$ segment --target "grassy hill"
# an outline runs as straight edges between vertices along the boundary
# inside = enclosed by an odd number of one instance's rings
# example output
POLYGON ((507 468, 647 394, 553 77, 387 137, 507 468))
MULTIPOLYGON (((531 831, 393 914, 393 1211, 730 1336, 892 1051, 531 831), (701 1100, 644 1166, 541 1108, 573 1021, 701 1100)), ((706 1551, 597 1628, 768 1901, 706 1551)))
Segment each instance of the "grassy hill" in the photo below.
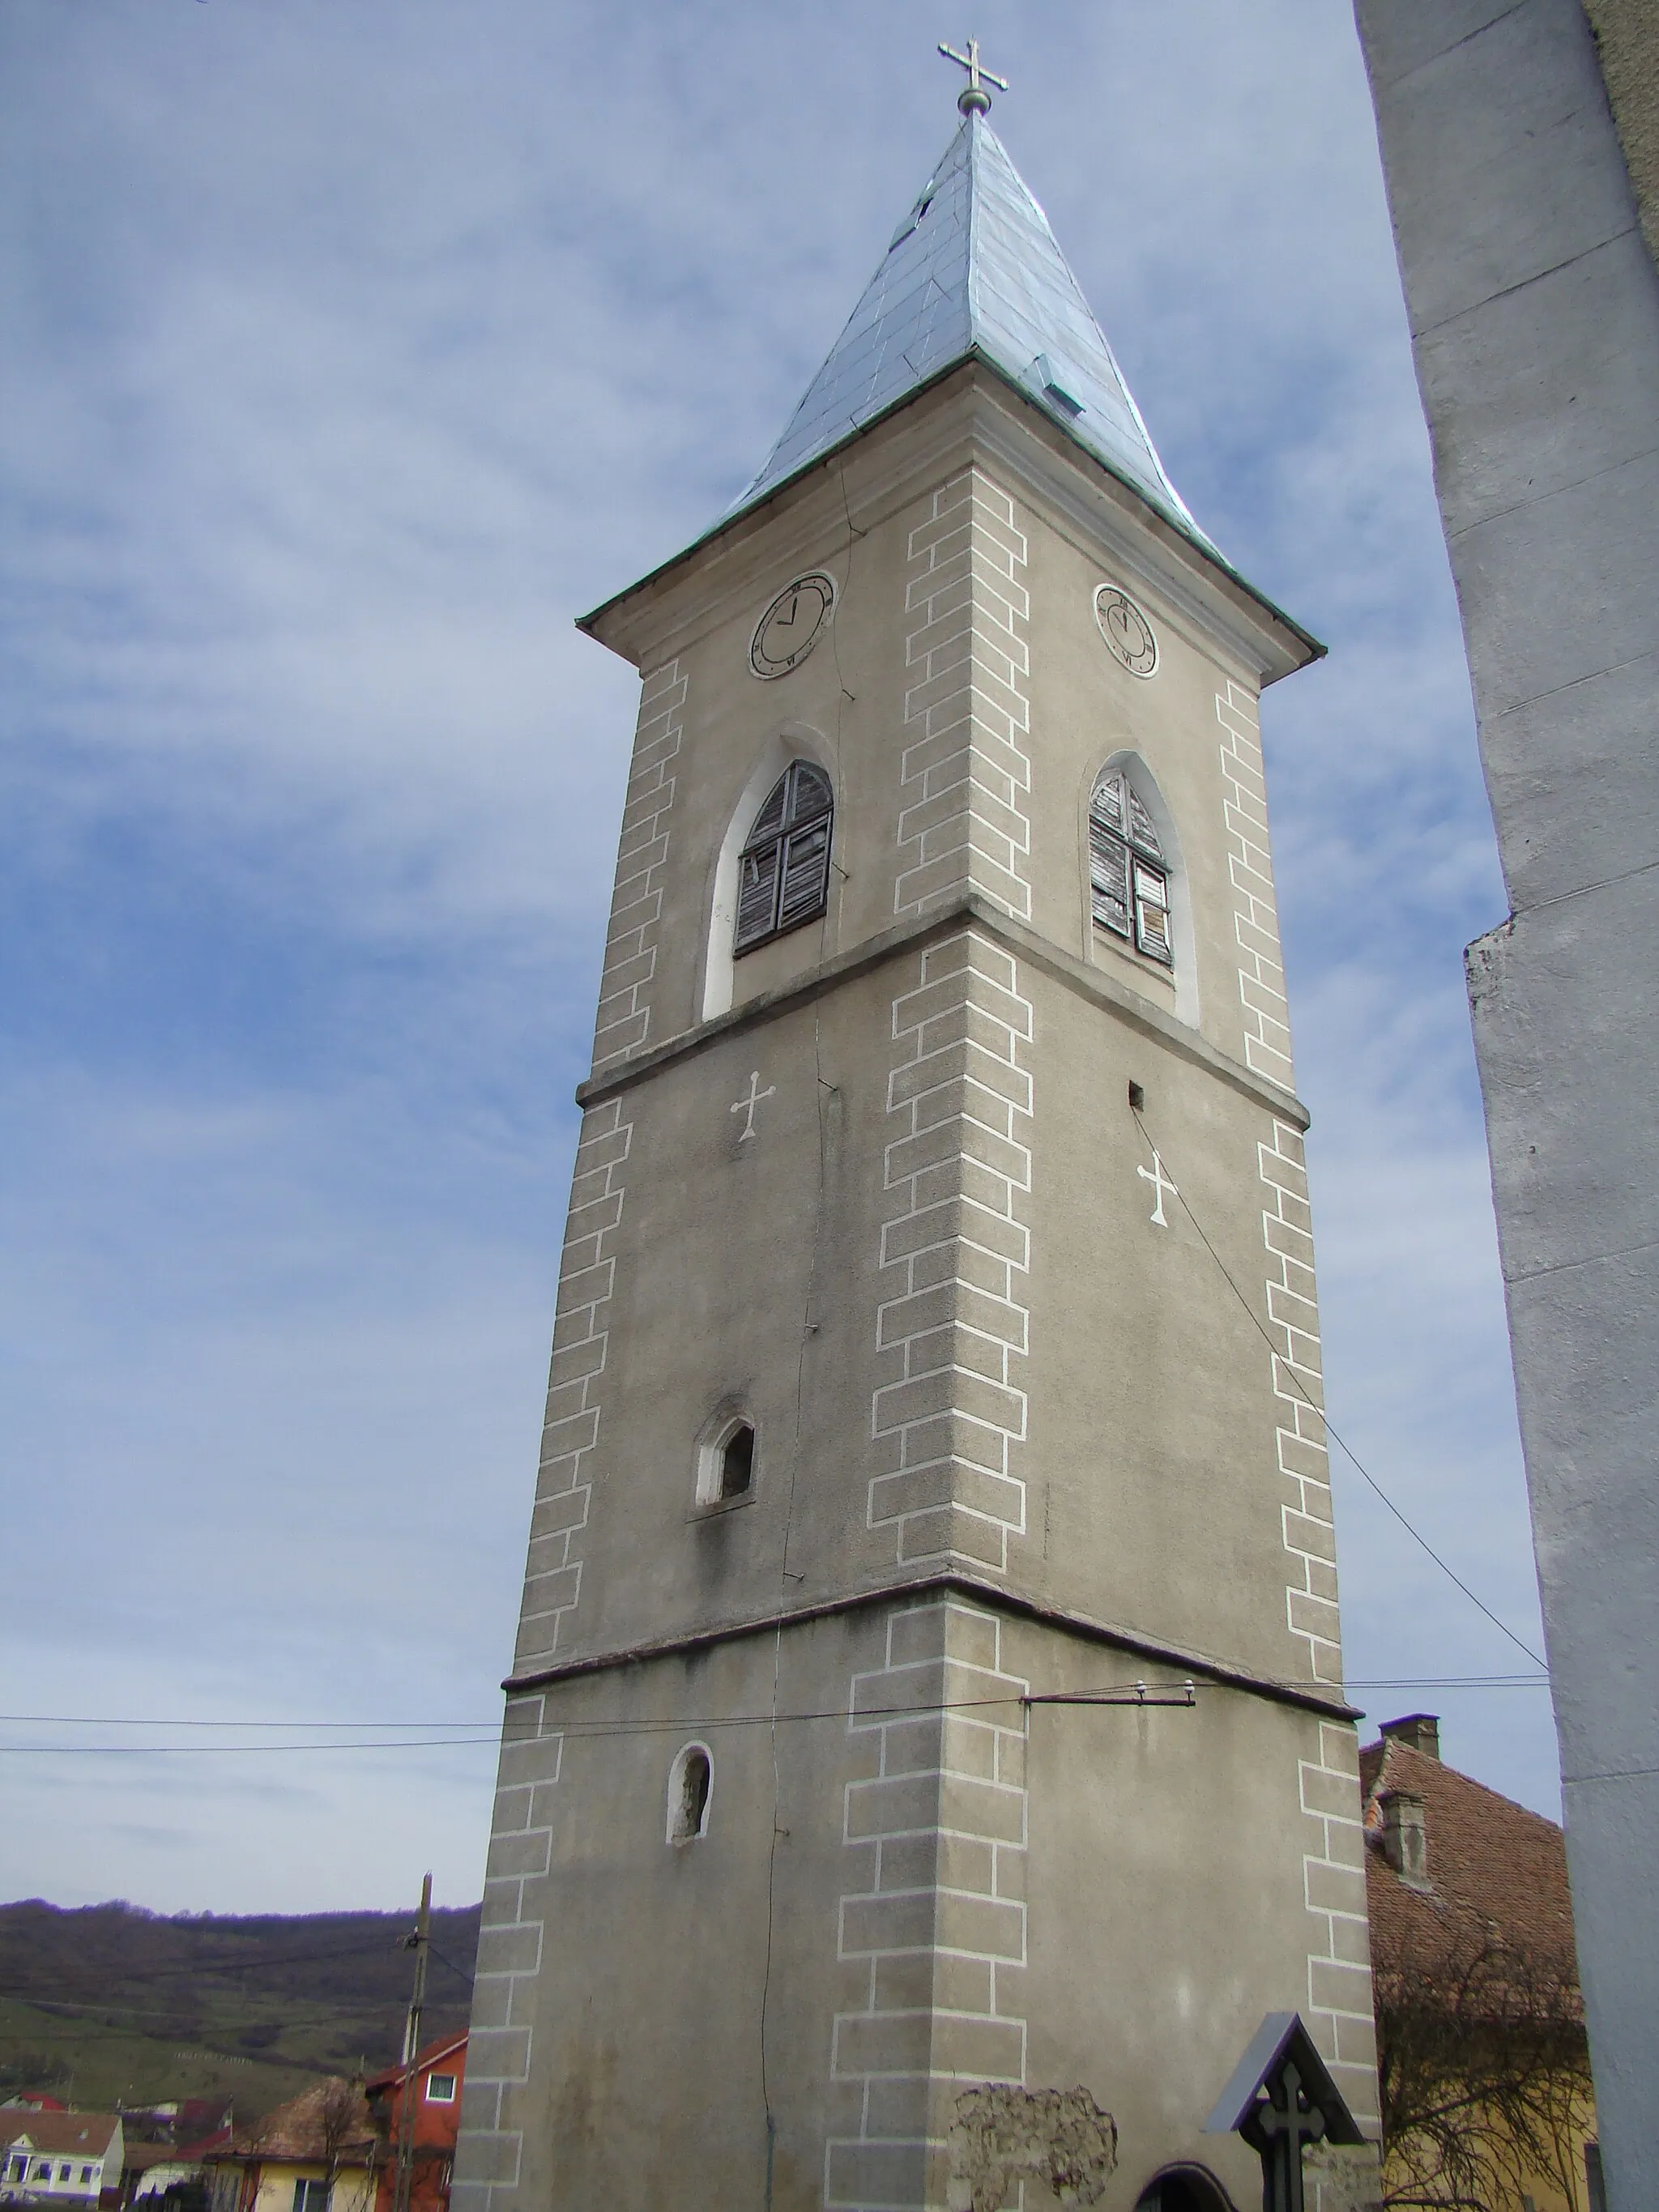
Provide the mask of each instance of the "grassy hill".
MULTIPOLYGON (((398 2057, 410 1986, 412 1960, 400 1942, 413 1923, 411 1912, 224 1917, 210 1915, 164 1917, 121 1902, 69 1911, 34 1899, 0 1905, 0 2097, 20 2087, 42 2087, 87 2110, 217 2094, 234 2094, 239 2120, 268 2110, 322 2074, 377 2067, 398 2057)), ((465 2027, 480 1917, 478 1908, 434 1911, 424 2038, 465 2027)))

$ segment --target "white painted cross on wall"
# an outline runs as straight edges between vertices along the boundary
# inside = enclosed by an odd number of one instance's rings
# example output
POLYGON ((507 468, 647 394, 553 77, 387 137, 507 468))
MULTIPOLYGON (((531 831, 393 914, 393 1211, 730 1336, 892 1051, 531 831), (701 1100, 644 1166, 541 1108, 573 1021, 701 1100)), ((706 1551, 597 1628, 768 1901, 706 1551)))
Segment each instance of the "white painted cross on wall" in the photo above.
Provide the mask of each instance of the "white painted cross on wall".
POLYGON ((1164 1175, 1158 1152, 1154 1148, 1152 1170, 1139 1165, 1136 1170, 1137 1176, 1154 1185, 1154 1206, 1149 1218, 1153 1224, 1165 1227, 1169 1225, 1163 1210, 1164 1194, 1167 1191, 1173 1196, 1179 1195, 1176 1185, 1164 1175))
POLYGON ((738 1142, 747 1141, 755 1135, 754 1117, 757 1106, 761 1101, 775 1094, 775 1086, 767 1086, 763 1091, 758 1088, 758 1071, 753 1071, 750 1076, 748 1094, 732 1103, 728 1110, 732 1114, 744 1113, 745 1118, 744 1126, 739 1135, 738 1142))

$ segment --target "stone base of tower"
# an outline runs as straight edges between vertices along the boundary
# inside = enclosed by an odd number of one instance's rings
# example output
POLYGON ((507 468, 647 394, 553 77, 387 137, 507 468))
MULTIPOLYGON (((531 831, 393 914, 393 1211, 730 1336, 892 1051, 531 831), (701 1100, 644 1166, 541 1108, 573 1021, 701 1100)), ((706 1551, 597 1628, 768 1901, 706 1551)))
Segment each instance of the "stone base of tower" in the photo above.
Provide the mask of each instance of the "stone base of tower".
POLYGON ((457 2187, 457 2212, 705 2212, 709 2203, 793 2211, 965 2206, 972 2186, 957 2100, 987 2082, 1086 2092, 1119 2129, 1119 2164, 1098 2202, 1127 2212, 1160 2171, 1202 2166, 1239 2206, 1253 2203, 1259 2172, 1242 2144, 1200 2133, 1215 2097, 1265 2011, 1300 2010, 1358 2108, 1374 2084, 1353 1729, 1304 1704, 1200 1678, 1191 1708, 1028 1705, 1025 1697, 1185 1679, 1181 1670, 959 1583, 854 1601, 785 1626, 570 1674, 512 1698, 486 1899, 457 2187), (707 1746, 712 1768, 703 1835, 672 1841, 675 1761, 688 1742, 707 1746))

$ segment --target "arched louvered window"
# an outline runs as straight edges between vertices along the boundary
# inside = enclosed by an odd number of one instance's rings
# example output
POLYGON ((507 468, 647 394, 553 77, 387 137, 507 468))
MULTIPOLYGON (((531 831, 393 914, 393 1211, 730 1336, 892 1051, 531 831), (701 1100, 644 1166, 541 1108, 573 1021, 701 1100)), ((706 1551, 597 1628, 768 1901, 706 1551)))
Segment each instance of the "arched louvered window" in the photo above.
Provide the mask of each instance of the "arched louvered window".
POLYGON ((811 761, 793 761, 773 788, 753 823, 740 855, 738 914, 733 952, 738 957, 822 915, 826 908, 833 814, 833 790, 827 773, 811 761))
POLYGON ((1168 965, 1174 965, 1170 922, 1169 871, 1152 817, 1123 769, 1103 771, 1094 787, 1090 807, 1091 889, 1095 924, 1133 943, 1138 951, 1168 965))

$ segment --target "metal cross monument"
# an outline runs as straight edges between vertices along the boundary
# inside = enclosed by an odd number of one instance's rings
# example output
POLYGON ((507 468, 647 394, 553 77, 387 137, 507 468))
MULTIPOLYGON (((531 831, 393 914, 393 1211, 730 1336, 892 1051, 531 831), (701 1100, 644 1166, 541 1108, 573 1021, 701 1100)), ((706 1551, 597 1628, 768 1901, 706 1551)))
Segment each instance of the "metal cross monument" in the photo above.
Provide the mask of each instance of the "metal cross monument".
POLYGON ((1237 2133, 1257 2154, 1261 2162, 1263 2212, 1304 2212, 1307 2202, 1303 2163, 1304 2149, 1322 2141, 1354 2147, 1365 2140, 1297 2014, 1266 2015, 1206 2124, 1205 2133, 1237 2133))
POLYGON ((968 72, 969 82, 958 96, 958 108, 964 117, 973 112, 986 113, 991 106, 991 95, 983 88, 988 83, 1005 92, 1009 88, 1006 81, 981 67, 979 57, 979 41, 975 38, 966 40, 967 54, 959 53, 941 41, 937 51, 968 72))

